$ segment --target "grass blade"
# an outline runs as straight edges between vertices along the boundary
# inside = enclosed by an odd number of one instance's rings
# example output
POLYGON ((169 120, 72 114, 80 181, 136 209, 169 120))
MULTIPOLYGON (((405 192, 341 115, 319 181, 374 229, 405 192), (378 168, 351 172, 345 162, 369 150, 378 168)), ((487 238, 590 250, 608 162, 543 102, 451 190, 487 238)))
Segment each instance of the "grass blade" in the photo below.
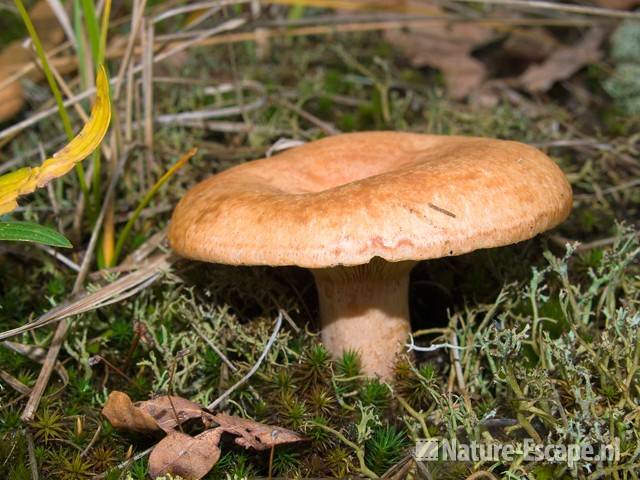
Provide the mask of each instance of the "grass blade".
POLYGON ((9 222, 0 222, 0 241, 16 241, 38 243, 56 247, 71 248, 72 244, 65 236, 53 229, 36 223, 23 221, 13 221, 9 222))
POLYGON ((81 0, 81 4, 88 34, 92 55, 94 62, 98 62, 100 46, 100 35, 99 26, 96 14, 95 5, 93 0, 81 0))
MULTIPOLYGON (((65 132, 70 141, 73 137, 73 131, 68 113, 64 105, 62 95, 48 63, 46 55, 43 46, 22 0, 15 0, 15 3, 30 36, 35 48, 49 86, 55 99, 65 132)), ((88 189, 83 169, 81 165, 76 165, 76 170, 80 186, 88 201, 88 189)))
POLYGON ((106 50, 106 45, 109 26, 109 20, 111 9, 112 0, 105 0, 105 4, 101 22, 100 36, 99 43, 99 48, 97 60, 99 64, 103 64, 104 57, 106 50))
POLYGON ((115 248, 115 252, 110 267, 116 264, 133 226, 143 210, 149 203, 160 188, 181 168, 185 165, 187 161, 193 157, 197 153, 197 149, 193 148, 181 157, 155 184, 146 194, 129 219, 120 234, 115 248))

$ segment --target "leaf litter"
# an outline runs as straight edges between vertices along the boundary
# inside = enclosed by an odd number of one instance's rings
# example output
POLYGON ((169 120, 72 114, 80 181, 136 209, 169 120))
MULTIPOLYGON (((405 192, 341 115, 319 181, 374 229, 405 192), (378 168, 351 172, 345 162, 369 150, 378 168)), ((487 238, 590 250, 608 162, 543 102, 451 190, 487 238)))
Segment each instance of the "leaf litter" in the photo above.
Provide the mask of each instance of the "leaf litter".
POLYGON ((544 62, 530 66, 519 78, 523 87, 530 92, 544 92, 550 89, 555 83, 569 78, 579 70, 590 64, 595 63, 601 59, 603 54, 600 47, 606 36, 604 30, 599 28, 593 28, 584 35, 576 45, 564 46, 554 51, 544 62))
POLYGON ((176 475, 188 479, 199 479, 203 477, 214 467, 221 455, 219 444, 223 430, 215 428, 203 432, 194 437, 180 432, 174 431, 159 442, 150 454, 149 463, 149 474, 154 478, 168 474, 176 475))
POLYGON ((472 56, 473 50, 497 38, 497 33, 492 29, 472 23, 453 23, 443 20, 436 20, 429 24, 429 28, 416 28, 410 27, 406 31, 392 30, 385 32, 385 39, 404 53, 412 66, 417 67, 429 66, 441 70, 444 76, 445 85, 451 97, 455 99, 460 99, 465 97, 480 86, 487 77, 487 70, 484 64, 472 56))
POLYGON ((179 475, 188 479, 199 479, 206 475, 217 462, 221 455, 220 442, 222 435, 226 433, 234 436, 237 445, 259 451, 270 450, 279 445, 297 443, 307 439, 294 431, 279 427, 275 427, 221 412, 213 413, 196 403, 178 396, 159 396, 150 400, 134 403, 126 393, 118 391, 112 391, 108 398, 102 413, 117 430, 153 435, 163 432, 167 434, 152 450, 149 460, 149 471, 152 478, 167 474, 179 475), (205 430, 197 435, 193 436, 175 429, 186 422, 198 418, 205 430))
MULTIPOLYGON (((401 30, 389 30, 384 33, 385 39, 406 57, 411 67, 430 67, 441 71, 446 89, 451 98, 460 100, 480 91, 482 86, 495 75, 495 63, 499 56, 515 58, 526 65, 524 71, 513 79, 518 86, 530 93, 544 93, 558 82, 568 79, 587 65, 600 61, 603 56, 601 47, 607 36, 607 30, 601 27, 592 27, 576 43, 564 44, 559 41, 549 32, 540 28, 501 30, 472 22, 454 22, 444 19, 435 19, 427 25, 413 25, 401 30), (502 52, 491 60, 476 58, 474 53, 493 42, 500 42, 502 52)), ((510 59, 501 58, 503 64, 510 59)), ((439 10, 438 15, 444 14, 439 10)))

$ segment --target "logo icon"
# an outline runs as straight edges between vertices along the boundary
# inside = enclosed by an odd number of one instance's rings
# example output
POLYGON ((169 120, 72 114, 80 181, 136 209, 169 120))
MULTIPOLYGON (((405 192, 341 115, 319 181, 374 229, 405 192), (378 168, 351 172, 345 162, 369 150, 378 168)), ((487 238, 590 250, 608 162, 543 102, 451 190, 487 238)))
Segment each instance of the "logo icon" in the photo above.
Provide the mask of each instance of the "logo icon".
POLYGON ((421 439, 416 442, 415 451, 415 459, 418 461, 434 461, 438 460, 439 446, 438 440, 434 439, 421 439))

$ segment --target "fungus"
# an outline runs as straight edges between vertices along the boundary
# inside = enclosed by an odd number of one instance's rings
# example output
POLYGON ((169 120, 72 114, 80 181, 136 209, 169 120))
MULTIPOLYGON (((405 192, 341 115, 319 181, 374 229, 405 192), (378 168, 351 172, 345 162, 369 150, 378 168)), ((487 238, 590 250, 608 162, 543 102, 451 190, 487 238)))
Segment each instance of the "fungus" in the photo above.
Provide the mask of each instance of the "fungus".
POLYGON ((169 232, 170 245, 177 253, 192 259, 231 265, 300 266, 312 270, 318 291, 322 341, 335 358, 348 348, 360 352, 365 374, 390 379, 395 358, 410 331, 408 292, 409 272, 418 261, 462 254, 475 250, 513 244, 556 226, 568 216, 572 202, 571 186, 558 166, 538 149, 516 142, 470 137, 440 136, 387 132, 364 132, 335 136, 315 141, 274 156, 239 165, 209 178, 189 190, 174 211, 169 232))

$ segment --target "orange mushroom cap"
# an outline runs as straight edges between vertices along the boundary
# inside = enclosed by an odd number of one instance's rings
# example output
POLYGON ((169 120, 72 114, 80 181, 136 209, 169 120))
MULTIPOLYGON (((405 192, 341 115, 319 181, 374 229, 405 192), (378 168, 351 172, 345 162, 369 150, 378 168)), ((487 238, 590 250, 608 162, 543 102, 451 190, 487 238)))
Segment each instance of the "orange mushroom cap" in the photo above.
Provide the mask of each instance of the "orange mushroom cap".
POLYGON ((175 209, 169 231, 171 247, 182 256, 209 262, 236 265, 294 265, 311 268, 362 265, 377 257, 393 262, 436 258, 515 243, 532 237, 555 226, 568 216, 572 202, 571 187, 559 167, 541 151, 522 143, 481 138, 386 132, 363 132, 335 136, 312 142, 269 158, 248 162, 212 176, 191 189, 175 209))

